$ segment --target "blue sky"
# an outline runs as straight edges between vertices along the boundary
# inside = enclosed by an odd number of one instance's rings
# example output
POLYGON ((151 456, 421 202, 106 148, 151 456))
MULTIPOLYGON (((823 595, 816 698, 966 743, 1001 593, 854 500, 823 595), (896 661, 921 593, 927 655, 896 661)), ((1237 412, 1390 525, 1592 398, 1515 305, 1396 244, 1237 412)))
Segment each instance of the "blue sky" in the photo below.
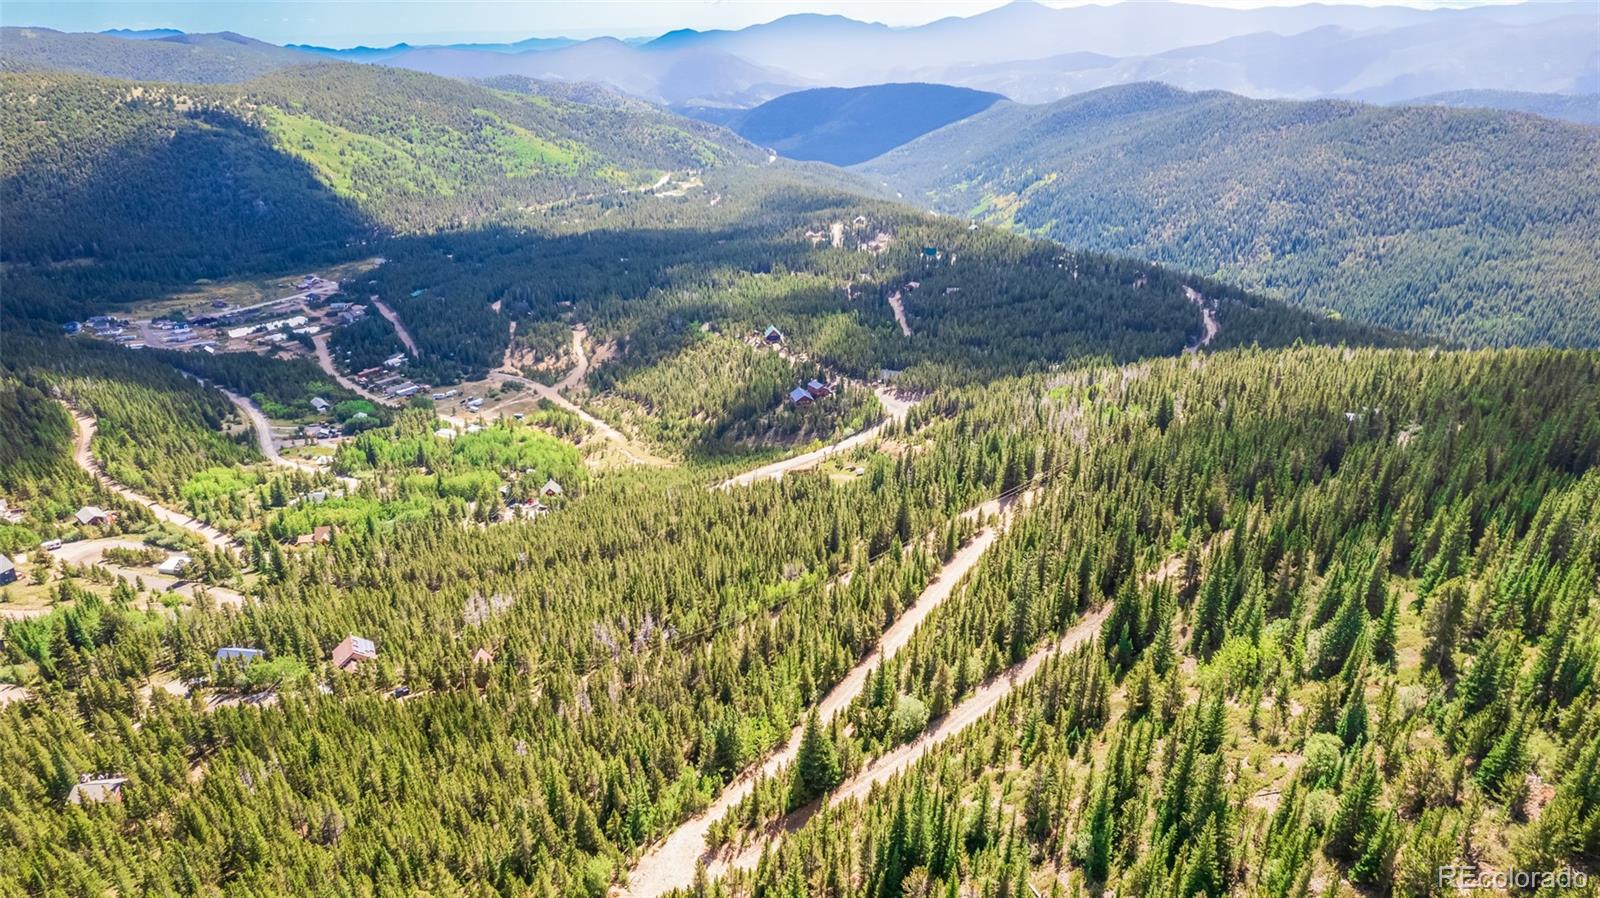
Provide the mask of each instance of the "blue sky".
MULTIPOLYGON (((234 31, 277 43, 299 42, 335 45, 515 40, 527 37, 631 37, 657 34, 676 28, 740 28, 793 13, 841 14, 896 26, 911 26, 947 16, 969 16, 1002 4, 1005 0, 542 0, 533 3, 504 0, 317 0, 163 0, 154 3, 131 0, 8 0, 0 5, 0 22, 9 25, 35 25, 66 31, 96 31, 112 28, 172 27, 191 32, 234 31)), ((1301 0, 1206 0, 1213 5, 1244 7, 1285 4, 1301 0)), ((1441 3, 1436 0, 1408 0, 1414 6, 1472 5, 1468 2, 1441 3)), ((1052 6, 1071 5, 1063 0, 1048 0, 1052 6)), ((1326 2, 1374 2, 1370 0, 1322 0, 1326 2)))

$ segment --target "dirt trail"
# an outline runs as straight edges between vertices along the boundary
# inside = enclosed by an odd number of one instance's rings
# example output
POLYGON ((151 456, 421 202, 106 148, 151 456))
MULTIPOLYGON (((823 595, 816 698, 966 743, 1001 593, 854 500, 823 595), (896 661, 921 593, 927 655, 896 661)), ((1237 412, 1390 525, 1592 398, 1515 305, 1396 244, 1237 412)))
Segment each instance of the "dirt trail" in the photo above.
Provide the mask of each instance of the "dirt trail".
POLYGON ((764 479, 780 479, 784 474, 814 467, 830 456, 852 449, 877 437, 890 422, 902 423, 914 403, 897 398, 887 387, 878 387, 875 392, 888 415, 884 421, 816 450, 771 463, 736 476, 720 484, 719 489, 735 486, 747 486, 764 479))
MULTIPOLYGON (((620 898, 653 898, 673 889, 691 886, 696 863, 715 859, 705 846, 710 826, 751 793, 759 780, 775 775, 796 758, 804 728, 796 726, 783 746, 730 782, 707 808, 684 823, 644 855, 630 871, 627 888, 614 893, 620 898)), ((864 689, 871 671, 903 648, 930 613, 949 598, 987 551, 1011 517, 1015 504, 1026 504, 1031 494, 1024 494, 1022 501, 994 499, 964 513, 962 517, 981 521, 995 514, 1001 517, 997 524, 980 529, 942 568, 914 602, 884 632, 872 652, 862 659, 816 704, 819 717, 824 723, 843 711, 864 689)))
POLYGON ((329 334, 323 333, 312 336, 318 362, 320 368, 341 386, 379 405, 391 405, 395 403, 368 390, 338 371, 335 366, 328 347, 329 334))
POLYGON ((420 357, 420 352, 417 345, 396 312, 384 302, 373 298, 372 303, 377 308, 381 315, 391 323, 402 343, 410 355, 414 358, 420 357))
POLYGON ((1201 348, 1209 345, 1221 329, 1214 312, 1214 303, 1208 303, 1206 299, 1202 294, 1190 287, 1184 286, 1184 292, 1188 299, 1199 307, 1202 313, 1204 328, 1203 336, 1195 343, 1185 348, 1186 353, 1196 352, 1201 348))
MULTIPOLYGON (((828 804, 866 797, 873 787, 906 770, 940 744, 988 715, 1012 692, 1028 683, 1050 657, 1072 651, 1096 637, 1110 609, 1109 605, 1084 617, 1059 640, 1035 652, 1024 660, 991 678, 937 722, 935 726, 915 741, 901 746, 875 759, 864 769, 834 790, 824 801, 828 804)), ((797 828, 822 805, 820 801, 795 811, 770 830, 766 838, 758 838, 737 855, 717 857, 706 864, 708 873, 720 875, 731 869, 749 870, 756 866, 764 849, 779 843, 785 834, 797 828)))
POLYGON ((888 302, 892 309, 895 318, 904 336, 909 337, 913 334, 908 322, 901 293, 897 291, 889 295, 888 302))
POLYGON ((78 466, 97 480, 107 489, 136 504, 146 507, 160 520, 173 524, 197 536, 214 548, 237 544, 232 538, 213 527, 177 511, 170 509, 116 481, 106 474, 92 455, 90 446, 97 427, 94 419, 69 408, 78 428, 74 451, 74 459, 78 466))

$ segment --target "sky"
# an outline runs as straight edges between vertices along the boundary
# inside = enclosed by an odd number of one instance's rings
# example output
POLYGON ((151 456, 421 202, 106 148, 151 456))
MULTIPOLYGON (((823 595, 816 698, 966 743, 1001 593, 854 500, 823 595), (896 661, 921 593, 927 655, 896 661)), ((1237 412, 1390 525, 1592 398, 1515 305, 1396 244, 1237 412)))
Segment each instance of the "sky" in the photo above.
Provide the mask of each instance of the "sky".
MULTIPOLYGON (((678 28, 740 28, 796 13, 839 14, 898 27, 912 26, 948 16, 970 16, 1003 4, 1006 0, 534 0, 314 0, 6 0, 0 4, 0 24, 50 27, 64 31, 170 27, 190 32, 233 31, 276 43, 309 43, 337 46, 515 40, 530 37, 649 37, 678 28)), ((1196 0, 1211 5, 1247 7, 1290 5, 1304 0, 1196 0)), ((1424 7, 1472 5, 1504 0, 1398 0, 1406 5, 1424 7)), ((1384 0, 1321 0, 1325 2, 1380 5, 1384 0)), ((1052 6, 1074 5, 1066 0, 1046 0, 1052 6)), ((1164 2, 1168 0, 1126 0, 1130 2, 1164 2)))

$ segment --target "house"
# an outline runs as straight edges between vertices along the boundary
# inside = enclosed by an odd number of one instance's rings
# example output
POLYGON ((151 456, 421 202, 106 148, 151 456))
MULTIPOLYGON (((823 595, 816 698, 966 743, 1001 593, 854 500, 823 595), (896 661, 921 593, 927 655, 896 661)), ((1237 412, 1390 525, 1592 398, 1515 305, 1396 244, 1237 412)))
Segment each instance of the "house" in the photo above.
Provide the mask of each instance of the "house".
POLYGON ((541 489, 542 496, 559 496, 563 494, 563 489, 559 483, 550 477, 541 489))
POLYGON ((82 324, 77 321, 69 321, 63 325, 63 330, 68 334, 76 334, 80 332, 82 328, 82 324))
POLYGON ((322 397, 318 396, 313 398, 309 401, 312 408, 319 413, 325 413, 332 405, 322 397))
POLYGON ((762 339, 767 343, 771 345, 776 345, 782 343, 784 339, 784 335, 774 325, 769 325, 764 332, 762 339))
POLYGON ((333 665, 337 668, 345 670, 354 670, 361 661, 375 659, 377 655, 375 647, 372 641, 362 637, 352 635, 346 637, 333 651, 331 657, 333 665))
POLYGON ((393 390, 393 395, 400 398, 407 397, 417 393, 420 389, 419 385, 412 383, 407 383, 393 390))
POLYGON ((9 559, 0 554, 0 585, 4 585, 12 583, 17 580, 17 572, 15 566, 9 559))
POLYGON ((831 395, 833 391, 826 385, 817 380, 813 379, 807 383, 806 388, 811 395, 816 398, 825 398, 831 395))
POLYGON ((193 560, 187 554, 177 553, 170 556, 157 567, 158 573, 168 576, 180 576, 193 560))
POLYGON ((406 357, 404 353, 398 353, 382 361, 382 366, 390 368, 397 368, 406 363, 406 357))
POLYGON ((790 391, 789 395, 789 399, 798 406, 804 407, 813 404, 815 397, 804 388, 798 387, 790 391))
POLYGON ((492 664, 494 660, 494 654, 486 648, 480 647, 474 653, 472 657, 472 663, 475 665, 485 665, 492 664))
POLYGON ((91 526, 89 525, 99 526, 108 525, 116 520, 115 514, 95 506, 84 506, 75 513, 75 518, 80 525, 91 526))
POLYGON ((121 801, 123 797, 123 787, 127 781, 126 777, 104 774, 86 774, 80 776, 79 781, 73 785, 67 798, 68 804, 81 805, 87 803, 102 803, 108 801, 121 801))
POLYGON ((314 528, 312 535, 313 542, 317 544, 326 544, 331 542, 332 529, 330 525, 321 525, 314 528))
POLYGON ((215 662, 219 664, 226 662, 236 662, 242 665, 247 665, 253 661, 258 660, 264 657, 264 651, 256 648, 226 646, 218 649, 215 655, 215 662))

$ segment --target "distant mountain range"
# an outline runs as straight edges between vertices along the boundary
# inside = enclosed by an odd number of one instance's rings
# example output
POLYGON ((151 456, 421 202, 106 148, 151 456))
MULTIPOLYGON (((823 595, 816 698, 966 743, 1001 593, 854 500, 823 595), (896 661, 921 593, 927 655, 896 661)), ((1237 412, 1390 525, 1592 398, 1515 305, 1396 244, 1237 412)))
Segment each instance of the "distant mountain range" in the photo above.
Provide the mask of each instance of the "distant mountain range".
POLYGON ((229 32, 206 34, 162 33, 166 30, 113 34, 65 33, 44 28, 0 27, 0 71, 65 70, 125 79, 196 83, 240 82, 282 69, 315 61, 303 53, 229 32))
MULTIPOLYGON (((246 48, 225 45, 237 35, 192 36, 216 40, 217 59, 206 61, 199 46, 186 59, 168 47, 141 64, 105 44, 77 54, 35 42, 17 51, 0 46, 11 68, 49 65, 100 74, 172 80, 241 80, 314 58, 373 63, 464 78, 519 77, 600 84, 650 102, 674 106, 750 108, 783 94, 805 89, 913 82, 945 84, 999 93, 1019 102, 1047 102, 1106 86, 1156 80, 1189 90, 1221 89, 1248 96, 1303 99, 1334 97, 1391 103, 1469 91, 1570 95, 1600 94, 1600 20, 1590 2, 1538 2, 1445 9, 1318 3, 1244 10, 1162 1, 1052 8, 1030 0, 1018 0, 976 16, 944 18, 915 28, 894 28, 838 16, 798 14, 738 30, 676 30, 648 40, 533 38, 511 42, 336 48, 306 44, 246 48)), ((97 35, 137 45, 169 44, 191 38, 165 28, 97 35)), ((1579 121, 1591 121, 1591 107, 1583 102, 1539 101, 1523 105, 1579 121)))
POLYGON ((1600 130, 1514 112, 1429 106, 1377 106, 1352 102, 1257 100, 1220 92, 1190 93, 1154 83, 1097 90, 1046 105, 1004 103, 923 136, 857 168, 915 199, 939 209, 1053 237, 1069 245, 1150 258, 1345 316, 1470 344, 1544 343, 1600 346, 1600 274, 1593 262, 1599 240, 1600 130))
POLYGON ((981 111, 1005 98, 998 94, 936 84, 887 84, 854 88, 821 88, 788 93, 748 110, 688 109, 684 112, 728 127, 752 142, 772 148, 785 157, 847 165, 865 161, 938 128, 981 111))

